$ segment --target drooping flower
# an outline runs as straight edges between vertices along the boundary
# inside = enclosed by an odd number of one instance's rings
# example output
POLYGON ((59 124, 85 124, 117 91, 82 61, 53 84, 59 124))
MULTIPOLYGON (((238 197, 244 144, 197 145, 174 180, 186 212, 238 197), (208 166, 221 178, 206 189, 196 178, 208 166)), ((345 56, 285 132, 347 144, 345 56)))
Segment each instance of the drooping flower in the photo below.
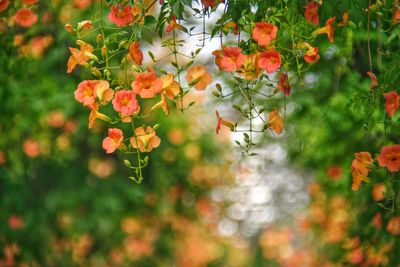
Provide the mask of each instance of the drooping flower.
POLYGON ((381 167, 385 167, 391 172, 396 172, 400 171, 400 145, 397 144, 395 145, 384 146, 381 151, 381 152, 377 158, 378 162, 381 167))
POLYGON ((81 82, 78 86, 76 91, 74 92, 75 100, 90 108, 95 104, 96 98, 98 99, 100 104, 104 104, 111 100, 113 96, 114 92, 109 86, 108 81, 102 80, 86 80, 81 82))
POLYGON ((287 96, 291 95, 290 94, 290 90, 291 90, 287 74, 281 73, 279 77, 279 81, 277 85, 277 88, 287 96))
POLYGON ((265 47, 269 45, 271 41, 276 39, 277 34, 278 30, 278 27, 271 23, 265 22, 256 22, 256 24, 252 31, 252 39, 256 41, 259 45, 265 47))
POLYGON ((319 4, 312 0, 305 6, 305 11, 304 15, 307 21, 308 21, 315 26, 319 24, 319 19, 318 10, 320 6, 319 4))
POLYGON ((357 152, 359 153, 355 153, 355 158, 352 163, 352 175, 353 179, 352 188, 354 191, 358 190, 362 181, 368 181, 367 177, 369 172, 369 169, 373 162, 373 160, 370 153, 368 152, 357 152))
POLYGON ((391 91, 387 93, 384 93, 383 95, 385 99, 385 109, 389 116, 393 116, 397 111, 399 107, 399 96, 396 91, 391 91))
POLYGON ((134 61, 136 64, 141 65, 143 60, 143 54, 141 50, 138 42, 132 42, 129 47, 128 60, 134 61))
POLYGON ((395 216, 390 219, 387 225, 386 230, 391 234, 395 236, 399 236, 400 234, 400 216, 395 216))
POLYGON ((157 103, 151 108, 151 111, 155 110, 159 108, 162 108, 165 114, 168 115, 169 113, 169 108, 167 98, 165 94, 161 94, 161 100, 157 103))
POLYGON ((104 114, 99 112, 99 109, 97 104, 94 104, 90 107, 91 111, 89 115, 88 126, 89 129, 93 128, 94 124, 94 122, 98 119, 108 122, 112 121, 111 120, 108 116, 104 114))
POLYGON ((277 110, 274 110, 268 113, 268 124, 269 126, 272 130, 274 132, 277 134, 281 134, 283 130, 284 126, 284 122, 282 117, 279 114, 277 110))
POLYGON ((183 30, 185 29, 182 25, 177 23, 176 21, 176 17, 174 14, 173 17, 172 15, 169 23, 166 29, 166 32, 169 33, 176 29, 177 30, 183 30))
POLYGON ((162 91, 163 82, 162 84, 162 82, 151 69, 149 72, 145 73, 144 72, 137 75, 136 75, 135 79, 131 84, 132 90, 142 98, 151 98, 162 91))
POLYGON ((250 55, 244 55, 244 58, 243 63, 237 71, 237 72, 240 76, 244 76, 246 80, 252 80, 257 79, 257 77, 261 74, 263 70, 259 68, 256 61, 257 57, 255 53, 250 55))
POLYGON ((216 65, 218 66, 220 70, 224 70, 228 72, 231 72, 236 70, 243 64, 244 60, 244 55, 242 54, 242 50, 238 47, 223 47, 222 50, 217 50, 213 52, 214 53, 212 54, 216 56, 215 61, 216 65))
POLYGON ((222 125, 224 125, 228 127, 232 130, 234 129, 234 125, 231 122, 227 121, 220 117, 219 113, 220 112, 216 111, 216 114, 218 121, 217 120, 216 133, 218 134, 220 130, 222 125))
POLYGON ((109 129, 108 130, 108 135, 107 137, 103 139, 102 146, 105 151, 106 149, 106 152, 107 154, 112 153, 120 147, 122 143, 123 139, 123 131, 117 128, 111 128, 109 129))
POLYGON ((301 44, 303 45, 302 46, 307 49, 307 50, 304 56, 304 59, 307 63, 312 64, 316 63, 320 58, 319 54, 318 53, 318 47, 313 47, 309 44, 305 42, 301 44))
POLYGON ((133 91, 129 90, 121 90, 117 91, 113 100, 112 99, 112 104, 115 111, 119 112, 122 117, 129 116, 136 112, 140 110, 137 99, 136 100, 136 95, 133 91))
POLYGON ((119 5, 112 5, 111 8, 111 12, 110 12, 108 17, 111 22, 115 23, 118 27, 123 27, 127 25, 132 22, 133 18, 133 15, 131 11, 131 6, 129 5, 125 5, 121 10, 121 4, 117 4, 119 5))
POLYGON ((367 74, 371 79, 370 90, 373 90, 377 85, 378 87, 378 81, 376 75, 372 72, 368 71, 367 74))
POLYGON ((337 24, 339 27, 343 27, 347 25, 349 21, 349 12, 347 11, 345 11, 342 16, 342 22, 341 22, 337 24))
POLYGON ((174 80, 174 75, 171 73, 168 74, 160 77, 160 79, 162 82, 162 93, 168 97, 168 98, 173 99, 180 93, 180 86, 178 82, 174 80))
POLYGON ((312 34, 314 36, 321 34, 327 34, 329 40, 332 44, 334 41, 334 29, 332 25, 335 22, 336 18, 337 17, 331 17, 326 21, 325 26, 314 31, 312 34))
POLYGON ((73 48, 69 47, 70 53, 71 51, 71 55, 69 58, 67 65, 67 73, 70 73, 75 69, 76 65, 85 65, 89 59, 93 59, 97 57, 92 53, 93 51, 93 47, 89 44, 82 42, 80 44, 80 49, 73 48))
POLYGON ((137 148, 142 152, 150 152, 155 148, 156 148, 160 145, 161 141, 161 140, 156 134, 155 130, 150 126, 145 126, 147 127, 140 127, 135 129, 135 134, 134 136, 130 138, 130 142, 133 148, 137 148))
POLYGON ((28 8, 20 8, 16 13, 14 17, 16 24, 17 24, 22 27, 27 28, 28 28, 37 23, 38 19, 38 18, 37 14, 30 9, 28 8))
POLYGON ((257 66, 262 69, 266 70, 266 72, 270 74, 275 72, 280 68, 281 64, 281 57, 279 52, 275 50, 270 50, 265 52, 257 54, 257 66))
POLYGON ((186 80, 189 84, 194 83, 194 88, 197 90, 203 90, 210 84, 212 80, 212 76, 211 75, 206 69, 203 65, 196 65, 198 66, 193 66, 189 67, 187 71, 186 80))

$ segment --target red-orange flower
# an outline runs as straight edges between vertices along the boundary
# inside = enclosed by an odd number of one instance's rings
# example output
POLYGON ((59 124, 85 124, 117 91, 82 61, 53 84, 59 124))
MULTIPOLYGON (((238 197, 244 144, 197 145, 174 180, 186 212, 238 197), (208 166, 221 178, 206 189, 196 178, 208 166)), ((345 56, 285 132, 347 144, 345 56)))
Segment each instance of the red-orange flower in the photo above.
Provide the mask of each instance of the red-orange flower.
POLYGON ((242 50, 238 47, 223 47, 223 49, 214 51, 212 54, 216 56, 215 62, 219 68, 220 70, 224 70, 228 72, 231 72, 236 70, 243 64, 244 60, 244 55, 242 54, 242 50))
POLYGON ((150 152, 155 148, 156 148, 160 145, 161 141, 159 137, 156 134, 155 130, 150 126, 146 126, 144 129, 144 127, 140 127, 135 129, 135 136, 134 136, 130 138, 130 142, 133 148, 137 148, 142 152, 150 152))
POLYGON ((131 115, 135 112, 138 112, 140 109, 138 102, 136 98, 136 94, 133 91, 129 90, 118 90, 120 91, 116 92, 115 97, 112 102, 114 110, 115 110, 120 113, 122 117, 131 115))
POLYGON ((280 67, 281 65, 281 57, 279 52, 275 50, 270 50, 265 52, 257 54, 257 66, 262 69, 266 70, 267 73, 273 73, 277 71, 280 67))
POLYGON ((16 24, 20 25, 19 26, 27 28, 30 27, 36 23, 37 23, 38 19, 38 18, 37 14, 32 11, 31 9, 27 8, 20 8, 16 13, 14 17, 16 24))
POLYGON ((321 34, 327 34, 329 40, 332 44, 334 41, 334 29, 332 25, 335 22, 336 18, 337 17, 331 17, 326 21, 325 26, 314 31, 312 34, 314 36, 321 34))
POLYGON ((389 116, 393 116, 397 111, 399 107, 399 96, 396 91, 391 91, 387 93, 384 93, 383 95, 385 99, 385 109, 389 116))
POLYGON ((399 236, 400 234, 400 216, 395 216, 390 219, 387 225, 386 230, 391 234, 395 236, 399 236))
POLYGON ((400 171, 400 145, 396 144, 397 145, 384 146, 381 151, 381 152, 377 158, 378 162, 381 167, 385 167, 391 172, 396 172, 400 171))
POLYGON ((16 215, 11 215, 8 219, 8 224, 11 229, 16 230, 20 229, 24 227, 24 222, 22 218, 16 215))
POLYGON ((269 45, 272 40, 276 39, 277 34, 278 30, 278 27, 273 24, 266 22, 257 22, 253 30, 252 31, 252 38, 261 46, 265 47, 269 45))
POLYGON ((219 113, 220 112, 216 111, 216 114, 218 121, 217 120, 216 133, 218 134, 220 130, 222 125, 224 125, 228 127, 232 130, 233 130, 234 126, 231 122, 227 121, 220 117, 219 113))
POLYGON ((133 18, 133 14, 131 11, 131 6, 129 5, 125 5, 121 10, 121 4, 120 4, 116 6, 115 5, 111 6, 111 12, 110 12, 108 17, 110 21, 116 24, 117 26, 122 27, 127 25, 132 22, 133 18))
POLYGON ((80 44, 80 50, 73 48, 69 47, 71 54, 67 64, 67 73, 70 73, 75 69, 76 65, 85 65, 88 60, 95 57, 96 56, 92 54, 93 49, 92 45, 82 42, 80 44))
POLYGON ((212 8, 216 6, 216 0, 201 0, 202 3, 207 10, 210 6, 212 8))
POLYGON ((97 98, 101 104, 105 104, 112 99, 114 92, 109 86, 108 82, 104 80, 86 80, 81 82, 78 86, 76 91, 74 92, 75 100, 90 108, 94 105, 97 98))
POLYGON ((333 180, 338 180, 342 175, 342 170, 340 166, 336 165, 334 165, 330 166, 327 170, 327 173, 328 177, 332 179, 333 180))
POLYGON ((394 9, 393 16, 392 20, 394 24, 396 24, 400 22, 400 5, 396 6, 397 5, 394 5, 394 9))
POLYGON ((134 61, 136 64, 141 65, 143 60, 143 54, 141 50, 138 42, 132 42, 129 47, 128 60, 134 61))
POLYGON ((212 76, 211 75, 206 69, 203 65, 199 65, 195 66, 192 66, 188 68, 186 77, 185 77, 188 83, 194 83, 194 88, 197 90, 203 90, 210 84, 212 80, 212 76))
POLYGON ((319 21, 318 10, 320 6, 319 4, 313 1, 310 1, 305 7, 305 11, 304 15, 307 21, 308 21, 315 26, 315 25, 319 24, 319 21))
POLYGON ((107 154, 112 153, 120 147, 122 143, 123 139, 123 133, 120 129, 116 128, 112 128, 108 129, 108 136, 103 140, 102 145, 103 149, 107 151, 106 152, 107 154))
POLYGON ((352 163, 352 175, 353 179, 352 188, 354 191, 358 190, 362 181, 368 181, 367 177, 369 172, 369 169, 373 162, 373 160, 370 153, 368 152, 357 152, 359 153, 355 153, 355 158, 352 163))
POLYGON ((309 44, 305 42, 302 45, 303 47, 307 49, 307 50, 304 56, 304 59, 307 63, 312 64, 316 63, 320 58, 319 54, 318 53, 318 49, 317 47, 313 47, 309 44))
POLYGON ((0 0, 0 12, 1 12, 7 9, 9 5, 10 1, 8 0, 0 0))
POLYGON ((184 27, 176 22, 176 17, 174 14, 171 18, 171 19, 166 29, 166 32, 170 33, 171 32, 176 29, 179 30, 183 30, 184 28, 184 27))
POLYGON ((279 114, 277 110, 274 110, 268 113, 268 122, 269 126, 272 130, 274 132, 277 134, 281 134, 283 130, 284 126, 284 122, 282 117, 279 114))
POLYGON ((277 88, 287 96, 291 95, 290 94, 290 90, 291 90, 287 74, 281 73, 279 77, 279 81, 277 85, 277 88))
POLYGON ((373 90, 377 85, 378 87, 378 81, 376 75, 372 72, 368 71, 367 74, 371 79, 370 90, 373 90))
POLYGON ((137 74, 135 78, 135 79, 131 84, 132 90, 142 98, 151 98, 162 91, 162 87, 163 83, 162 82, 156 75, 153 71, 148 71, 150 72, 137 74))

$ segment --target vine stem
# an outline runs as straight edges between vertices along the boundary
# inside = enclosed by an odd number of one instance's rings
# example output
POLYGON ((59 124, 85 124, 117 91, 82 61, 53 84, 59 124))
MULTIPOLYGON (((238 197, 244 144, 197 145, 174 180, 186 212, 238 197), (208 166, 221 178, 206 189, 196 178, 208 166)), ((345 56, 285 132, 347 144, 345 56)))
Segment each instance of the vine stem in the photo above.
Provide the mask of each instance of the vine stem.
POLYGON ((104 31, 103 13, 103 0, 100 0, 100 29, 103 41, 103 44, 106 48, 106 53, 105 58, 106 67, 107 69, 109 64, 108 59, 108 53, 107 44, 104 31))
MULTIPOLYGON (((371 13, 369 9, 368 11, 367 28, 367 41, 368 51, 369 67, 369 71, 372 72, 372 60, 371 53, 370 36, 370 27, 371 13)), ((371 4, 371 0, 369 0, 369 7, 371 4)))

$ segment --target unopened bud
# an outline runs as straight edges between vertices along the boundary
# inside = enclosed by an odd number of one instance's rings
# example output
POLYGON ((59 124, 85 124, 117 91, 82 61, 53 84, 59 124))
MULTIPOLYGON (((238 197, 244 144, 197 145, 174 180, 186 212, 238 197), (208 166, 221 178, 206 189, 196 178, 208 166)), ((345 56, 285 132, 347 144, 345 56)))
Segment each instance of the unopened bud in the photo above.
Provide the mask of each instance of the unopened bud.
POLYGON ((65 23, 65 30, 70 33, 75 33, 75 31, 71 24, 67 23, 66 25, 65 23))

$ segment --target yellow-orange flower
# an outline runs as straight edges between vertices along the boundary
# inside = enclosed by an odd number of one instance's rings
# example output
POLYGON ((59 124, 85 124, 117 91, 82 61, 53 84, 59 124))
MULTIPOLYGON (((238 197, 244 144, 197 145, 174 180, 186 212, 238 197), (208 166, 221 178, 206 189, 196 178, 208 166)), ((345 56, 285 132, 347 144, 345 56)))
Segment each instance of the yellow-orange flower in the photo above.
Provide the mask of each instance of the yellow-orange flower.
POLYGON ((237 72, 240 76, 244 76, 246 80, 252 80, 257 79, 257 77, 261 74, 263 70, 258 66, 257 62, 257 58, 256 54, 253 54, 249 55, 244 55, 243 58, 243 63, 237 71, 237 72))
POLYGON ((341 22, 337 24, 339 27, 343 27, 347 25, 349 21, 349 12, 347 11, 345 11, 342 16, 342 22, 341 22))
POLYGON ((306 48, 307 50, 304 56, 304 59, 307 63, 312 64, 316 63, 319 59, 320 57, 318 53, 318 49, 317 47, 313 47, 309 44, 305 42, 303 42, 302 45, 302 47, 306 48))
POLYGON ((370 153, 368 152, 358 152, 360 153, 355 153, 355 158, 352 163, 352 178, 353 176, 352 190, 356 191, 357 190, 359 189, 361 182, 365 181, 369 181, 367 177, 369 172, 369 169, 373 162, 373 160, 370 153))
POLYGON ((194 83, 194 88, 197 90, 203 90, 210 84, 212 80, 212 76, 211 75, 202 64, 197 66, 192 66, 188 68, 186 77, 185 77, 188 83, 194 83))
POLYGON ((395 236, 399 236, 400 234, 400 216, 396 216, 392 218, 391 218, 388 223, 386 229, 389 233, 395 236))
POLYGON ((336 18, 337 17, 331 17, 326 21, 325 26, 314 31, 312 34, 314 36, 321 34, 327 34, 329 40, 332 44, 334 41, 334 29, 332 25, 335 22, 336 18))
POLYGON ((136 64, 141 65, 143 60, 143 54, 141 50, 138 42, 134 42, 129 46, 129 50, 128 57, 127 55, 128 60, 134 61, 136 64))
POLYGON ((160 139, 156 134, 155 130, 150 126, 145 126, 147 127, 140 127, 135 129, 135 136, 134 136, 130 138, 130 142, 133 148, 137 148, 142 152, 150 152, 154 149, 152 148, 157 148, 160 144, 161 140, 160 139))
POLYGON ((96 58, 95 57, 92 52, 93 52, 93 47, 89 44, 82 42, 80 42, 80 50, 73 48, 69 47, 71 54, 67 64, 67 73, 70 73, 75 69, 76 65, 85 65, 89 59, 94 58, 96 58))
POLYGON ((99 112, 97 103, 96 105, 95 103, 91 108, 91 112, 89 116, 89 120, 88 127, 90 129, 94 126, 94 122, 98 119, 105 121, 110 122, 111 120, 108 116, 104 114, 99 112))
POLYGON ((274 132, 277 134, 281 134, 283 130, 284 126, 284 122, 282 117, 279 114, 277 110, 274 110, 268 113, 268 124, 269 126, 272 130, 274 132))
POLYGON ((171 73, 168 74, 160 77, 160 79, 162 82, 162 93, 168 97, 168 98, 173 99, 180 93, 180 86, 178 82, 174 80, 174 75, 171 73))

